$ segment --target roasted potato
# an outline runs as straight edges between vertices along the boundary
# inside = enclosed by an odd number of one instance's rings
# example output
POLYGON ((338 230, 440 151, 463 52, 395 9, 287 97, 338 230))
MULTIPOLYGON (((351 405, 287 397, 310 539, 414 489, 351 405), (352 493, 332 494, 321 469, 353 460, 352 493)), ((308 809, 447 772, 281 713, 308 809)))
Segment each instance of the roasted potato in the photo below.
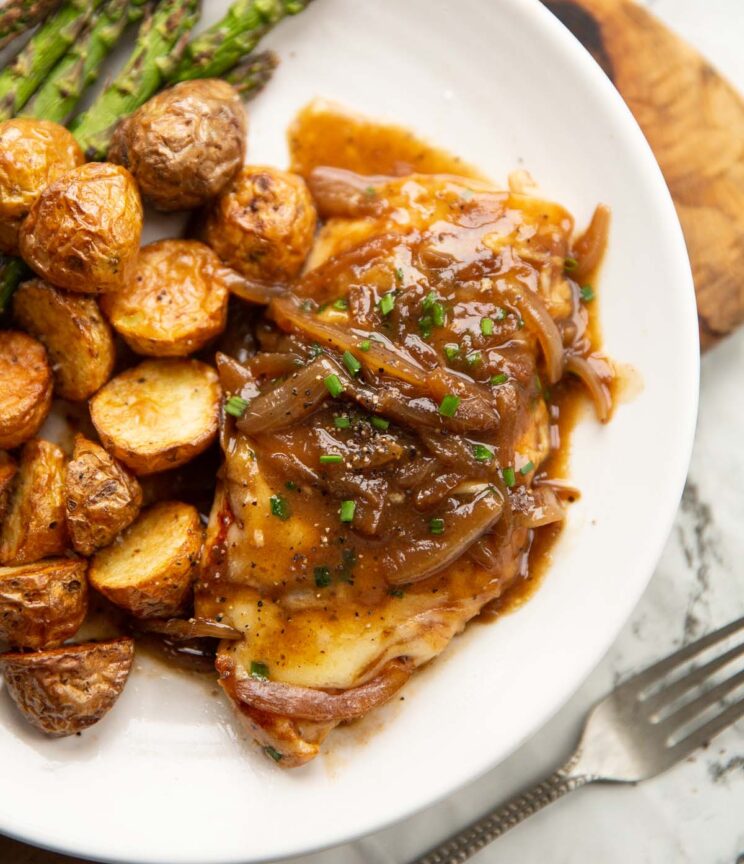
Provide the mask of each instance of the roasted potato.
POLYGON ((247 278, 264 283, 288 283, 299 274, 312 246, 317 218, 316 209, 304 180, 298 176, 272 167, 246 166, 228 188, 215 202, 207 216, 204 228, 204 238, 224 262, 247 278))
POLYGON ((18 446, 36 434, 51 408, 53 386, 52 371, 48 363, 46 351, 41 343, 24 333, 13 331, 0 331, 0 447, 9 449, 18 446))
POLYGON ((110 161, 123 165, 132 172, 145 198, 157 208, 164 211, 191 209, 202 205, 222 192, 236 175, 244 161, 247 123, 246 114, 238 94, 229 84, 216 78, 182 82, 154 96, 132 115, 117 126, 108 155, 110 161))
POLYGON ((103 296, 102 307, 114 327, 136 353, 154 356, 181 357, 198 350, 224 330, 227 312, 229 271, 209 247, 197 241, 172 239, 153 243, 140 250, 132 281, 126 291, 103 296))
POLYGON ((57 646, 74 635, 83 623, 87 610, 87 584, 86 577, 87 561, 73 558, 55 558, 35 563, 0 568, 0 638, 15 647, 37 649, 57 646))
POLYGON ((64 646, 33 653, 7 653, 0 656, 0 669, 3 673, 9 693, 25 718, 39 730, 51 736, 60 737, 74 734, 94 724, 109 711, 120 694, 128 677, 134 657, 134 640, 128 636, 103 641, 64 646))
POLYGON ((81 149, 70 132, 59 124, 44 120, 17 118, 0 123, 0 251, 11 254, 19 254, 18 240, 20 226, 35 201, 44 188, 70 170, 82 164, 84 159, 81 149))
POLYGON ((17 473, 17 465, 10 455, 4 451, 0 451, 0 524, 5 517, 9 505, 11 492, 13 487, 13 482, 17 473))
POLYGON ((75 439, 73 457, 67 467, 65 486, 65 502, 68 530, 74 548, 83 555, 89 555, 112 542, 118 534, 132 523, 139 513, 142 500, 142 490, 137 480, 100 446, 78 434, 75 439))
POLYGON ((90 584, 112 602, 140 618, 165 617, 175 616, 184 611, 191 594, 192 583, 197 571, 203 537, 203 533, 198 511, 190 505, 178 502, 161 502, 144 511, 140 516, 122 535, 119 541, 98 552, 92 559, 89 574, 90 584))
POLYGON ((127 370, 109 382, 90 401, 91 419, 105 448, 139 476, 176 467, 188 461, 206 449, 216 438, 218 423, 218 413, 221 391, 216 371, 198 360, 151 360, 127 370))
POLYGON ((84 293, 100 293, 123 290, 129 282, 139 246, 143 222, 143 209, 138 189, 130 173, 120 166, 109 163, 87 163, 72 170, 44 189, 35 202, 21 227, 19 243, 22 256, 35 271, 55 286, 84 293))
POLYGON ((35 561, 64 553, 67 545, 64 499, 65 455, 58 446, 44 440, 35 439, 26 443, 23 449, 17 478, 6 517, 0 529, 0 564, 18 564, 35 561))
POLYGON ((103 317, 95 299, 57 289, 40 279, 33 279, 22 284, 15 293, 13 299, 13 311, 17 321, 45 345, 52 365, 55 391, 60 397, 75 401, 85 400, 98 390, 110 377, 115 361, 115 347, 111 329, 103 317))

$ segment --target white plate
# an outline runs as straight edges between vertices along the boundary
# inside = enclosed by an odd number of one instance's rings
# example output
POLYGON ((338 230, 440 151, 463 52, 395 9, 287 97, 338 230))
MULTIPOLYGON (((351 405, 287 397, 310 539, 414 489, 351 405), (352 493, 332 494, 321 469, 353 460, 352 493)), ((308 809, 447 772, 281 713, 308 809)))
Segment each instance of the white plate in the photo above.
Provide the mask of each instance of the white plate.
MULTIPOLYGON (((545 583, 525 607, 490 626, 475 625, 405 689, 405 699, 330 737, 325 754, 304 769, 281 772, 238 732, 224 699, 201 683, 140 659, 119 703, 103 721, 78 738, 46 741, 24 725, 5 694, 0 694, 0 831, 66 852, 111 861, 209 864, 253 861, 304 852, 372 831, 434 801, 497 763, 558 709, 603 655, 645 587, 669 530, 686 472, 696 413, 698 354, 694 296, 681 232, 663 180, 644 139, 621 100, 579 44, 534 0, 376 0, 317 0, 306 13, 282 25, 269 41, 284 60, 269 88, 251 107, 249 159, 286 164, 285 129, 296 110, 314 96, 330 97, 366 113, 405 124, 501 179, 516 167, 527 166, 546 194, 567 205, 584 225, 597 201, 609 202, 615 212, 611 241, 601 284, 602 319, 608 352, 639 370, 645 389, 604 428, 585 421, 575 438, 571 474, 584 493, 573 509, 545 583)), ((209 0, 207 18, 217 18, 228 2, 209 0)))

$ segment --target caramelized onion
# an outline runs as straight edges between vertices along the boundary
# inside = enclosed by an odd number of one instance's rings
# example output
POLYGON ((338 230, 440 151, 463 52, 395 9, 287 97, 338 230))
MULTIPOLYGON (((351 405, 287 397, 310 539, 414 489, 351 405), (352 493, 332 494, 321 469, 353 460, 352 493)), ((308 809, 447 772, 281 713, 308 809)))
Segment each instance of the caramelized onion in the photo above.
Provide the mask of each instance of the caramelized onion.
POLYGON ((326 356, 320 356, 282 383, 262 393, 250 402, 244 414, 237 422, 238 429, 247 434, 275 431, 289 426, 314 412, 317 407, 329 394, 324 382, 326 375, 341 373, 341 367, 326 356))
POLYGON ((520 290, 511 288, 501 289, 517 309, 529 328, 536 333, 545 358, 547 376, 549 383, 554 384, 562 377, 564 363, 563 352, 563 343, 560 331, 540 296, 535 292, 525 287, 520 290))
POLYGON ((555 492, 550 487, 544 486, 536 489, 528 490, 524 488, 511 499, 515 518, 519 524, 527 528, 533 529, 561 521, 566 517, 564 508, 555 492))
POLYGON ((242 634, 236 629, 229 625, 210 619, 194 617, 189 619, 159 619, 155 618, 138 621, 137 628, 145 632, 162 634, 177 640, 186 640, 204 637, 228 640, 242 640, 242 634))
POLYGON ((218 658, 216 665, 221 677, 231 679, 231 688, 237 699, 261 710, 293 718, 322 722, 334 722, 348 721, 362 716, 374 708, 388 701, 407 681, 413 670, 412 662, 402 659, 396 659, 389 662, 377 676, 364 684, 338 692, 331 692, 274 681, 255 678, 242 669, 235 669, 232 660, 223 655, 218 658))
POLYGON ((600 264, 605 251, 608 239, 611 215, 610 207, 600 203, 595 210, 590 224, 574 245, 573 250, 573 256, 578 263, 574 271, 570 274, 572 278, 579 282, 592 274, 600 264))
POLYGON ((587 358, 576 355, 567 355, 566 364, 566 371, 575 374, 586 387, 593 402, 597 418, 603 423, 608 421, 611 415, 612 407, 612 402, 609 390, 597 371, 593 367, 587 358))
POLYGON ((266 305, 274 298, 287 292, 288 286, 284 284, 272 284, 260 282, 246 277, 233 270, 228 270, 225 281, 230 292, 236 296, 251 303, 266 305))
POLYGON ((402 585, 419 581, 443 569, 457 559, 479 538, 493 527, 501 516, 504 506, 504 499, 494 488, 462 503, 445 515, 445 532, 440 535, 432 535, 420 540, 405 537, 405 542, 401 547, 395 546, 389 547, 381 557, 382 571, 391 585, 402 585))
POLYGON ((319 214, 324 218, 337 217, 353 218, 361 216, 378 215, 381 209, 381 203, 377 194, 391 178, 361 175, 347 169, 322 166, 312 169, 307 179, 308 186, 318 209, 319 214))

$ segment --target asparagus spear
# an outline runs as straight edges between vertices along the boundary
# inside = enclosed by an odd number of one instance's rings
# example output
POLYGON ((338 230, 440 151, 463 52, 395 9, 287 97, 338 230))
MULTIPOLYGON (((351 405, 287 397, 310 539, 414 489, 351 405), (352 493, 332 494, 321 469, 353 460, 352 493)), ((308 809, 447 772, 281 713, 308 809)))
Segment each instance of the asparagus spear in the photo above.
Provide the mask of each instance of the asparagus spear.
POLYGON ((63 123, 69 118, 86 89, 97 79, 100 66, 120 37, 128 22, 142 13, 143 0, 108 0, 95 21, 91 22, 76 42, 52 70, 48 77, 24 108, 23 115, 63 123))
POLYGON ((59 0, 7 0, 0 10, 0 49, 10 41, 35 25, 59 4, 59 0))
POLYGON ((221 76, 253 50, 261 38, 286 15, 300 13, 310 0, 237 0, 230 7, 224 17, 187 44, 182 58, 168 77, 169 83, 199 78, 221 76))
POLYGON ((235 66, 221 77, 230 84, 245 98, 250 99, 259 93, 268 82, 279 61, 277 56, 272 51, 266 51, 258 54, 250 55, 242 62, 235 66))
POLYGON ((10 65, 0 72, 0 121, 13 116, 26 102, 46 77, 49 72, 77 38, 102 0, 67 0, 39 29, 10 65))
POLYGON ((150 11, 140 28, 133 51, 125 65, 113 82, 102 92, 90 108, 74 120, 70 127, 89 160, 104 158, 112 134, 119 120, 127 116, 148 99, 164 84, 164 71, 180 58, 187 35, 198 19, 198 0, 162 0, 155 9, 150 11))

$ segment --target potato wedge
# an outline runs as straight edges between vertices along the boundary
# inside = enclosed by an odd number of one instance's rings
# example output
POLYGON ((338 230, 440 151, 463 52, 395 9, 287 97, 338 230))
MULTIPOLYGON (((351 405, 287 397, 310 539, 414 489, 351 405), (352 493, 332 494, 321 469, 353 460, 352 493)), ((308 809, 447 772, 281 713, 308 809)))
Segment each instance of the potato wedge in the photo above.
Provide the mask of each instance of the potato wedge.
POLYGON ((28 721, 38 729, 50 736, 60 737, 74 734, 96 723, 109 711, 120 694, 128 677, 134 657, 134 640, 128 636, 102 641, 63 646, 34 653, 7 653, 0 656, 0 669, 4 675, 8 691, 19 709, 28 721))
POLYGON ((218 411, 221 392, 217 374, 213 368, 195 360, 158 360, 144 362, 112 379, 89 401, 92 421, 106 449, 138 475, 144 475, 176 467, 188 461, 206 449, 216 438, 218 423, 218 411))
POLYGON ((113 326, 135 352, 149 356, 182 357, 198 350, 225 329, 227 311, 229 271, 209 247, 195 240, 170 239, 150 244, 141 249, 135 265, 134 275, 127 290, 102 297, 102 308, 113 326))
POLYGON ((138 481, 115 460, 105 449, 78 434, 75 439, 73 457, 67 467, 65 486, 65 503, 68 529, 73 546, 80 554, 91 555, 98 549, 110 544, 120 532, 130 525, 138 515, 142 501, 142 491, 138 481))
POLYGON ((5 517, 10 501, 10 497, 17 472, 17 465, 10 455, 4 451, 0 451, 0 524, 5 517))
POLYGON ((93 557, 89 572, 90 584, 112 602, 140 618, 176 616, 183 611, 190 597, 192 584, 197 571, 203 537, 203 533, 198 511, 190 505, 178 502, 161 502, 146 510, 122 535, 119 541, 100 551, 93 557))
POLYGON ((44 346, 27 334, 16 331, 0 331, 0 448, 8 449, 18 446, 35 435, 50 410, 53 390, 52 373, 44 346))
POLYGON ((35 563, 0 568, 0 638, 14 647, 38 649, 58 646, 75 634, 82 624, 87 611, 87 561, 73 558, 56 558, 35 563))
POLYGON ((62 450, 56 445, 44 440, 34 439, 24 445, 21 457, 18 475, 7 514, 0 531, 0 564, 19 564, 38 561, 44 558, 62 554, 66 551, 68 537, 65 520, 64 489, 66 459, 62 450))
POLYGON ((110 377, 115 362, 115 347, 111 329, 103 316, 95 299, 57 289, 40 279, 33 279, 22 284, 15 293, 13 299, 13 310, 16 320, 29 332, 45 345, 52 365, 55 391, 62 398, 77 401, 86 399, 98 390, 110 377))

